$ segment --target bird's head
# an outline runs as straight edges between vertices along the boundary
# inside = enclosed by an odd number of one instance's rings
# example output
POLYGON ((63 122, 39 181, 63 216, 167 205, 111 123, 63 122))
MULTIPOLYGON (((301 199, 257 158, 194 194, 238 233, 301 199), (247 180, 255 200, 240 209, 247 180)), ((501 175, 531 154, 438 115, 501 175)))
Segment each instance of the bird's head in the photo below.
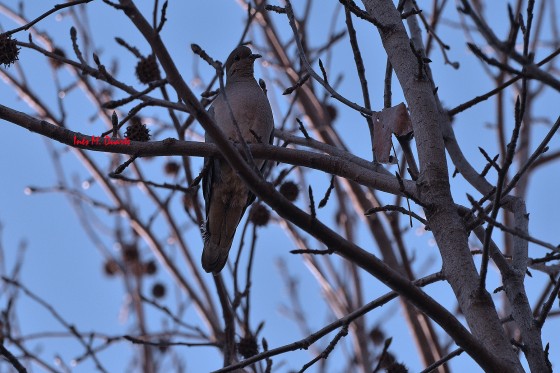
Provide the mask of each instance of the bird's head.
POLYGON ((262 56, 258 54, 253 54, 250 48, 242 45, 234 49, 231 53, 226 61, 225 65, 226 71, 227 80, 234 79, 241 77, 253 77, 254 69, 254 61, 262 56))

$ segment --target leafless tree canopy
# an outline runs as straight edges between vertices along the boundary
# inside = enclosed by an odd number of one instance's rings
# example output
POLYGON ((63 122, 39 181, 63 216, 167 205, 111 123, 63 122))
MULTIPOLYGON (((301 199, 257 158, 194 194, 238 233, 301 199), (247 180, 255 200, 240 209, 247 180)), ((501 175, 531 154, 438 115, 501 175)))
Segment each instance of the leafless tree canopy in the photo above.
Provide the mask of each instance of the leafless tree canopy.
MULTIPOLYGON (((184 371, 202 351, 218 351, 222 358, 203 365, 217 372, 260 372, 285 371, 406 372, 414 352, 426 371, 450 372, 466 362, 487 372, 552 372, 557 342, 560 253, 551 236, 532 235, 535 222, 553 233, 557 227, 542 214, 556 205, 528 204, 527 200, 553 201, 535 190, 531 179, 558 184, 559 143, 553 139, 560 124, 557 102, 560 89, 558 12, 556 0, 513 0, 509 3, 475 0, 363 0, 295 1, 237 0, 239 29, 226 31, 239 41, 217 55, 211 46, 199 43, 172 48, 178 41, 165 31, 181 16, 168 1, 80 0, 62 2, 49 10, 46 2, 0 1, 0 75, 4 82, 2 93, 23 99, 28 109, 7 107, 0 101, 1 129, 15 125, 31 131, 28 136, 46 138, 59 183, 28 187, 27 194, 61 193, 67 196, 93 245, 105 259, 104 273, 123 283, 134 319, 128 333, 111 335, 81 329, 64 318, 64 304, 51 304, 44 289, 29 288, 18 274, 25 263, 24 248, 1 248, 20 253, 15 269, 2 269, 0 363, 19 371, 69 371, 70 362, 49 357, 32 347, 56 337, 53 333, 31 336, 19 324, 17 306, 22 297, 49 313, 66 332, 61 333, 82 349, 73 364, 91 363, 98 371, 115 371, 102 352, 121 344, 131 345, 128 368, 142 372, 184 371), (264 57, 256 72, 275 112, 274 143, 239 144, 228 141, 205 110, 224 85, 223 61, 234 47, 245 42, 264 57), (206 274, 199 265, 202 241, 199 229, 205 218, 199 183, 205 172, 200 157, 223 157, 258 197, 240 227, 227 266, 218 277, 206 274), (256 267, 266 272, 278 271, 287 293, 269 295, 266 303, 282 304, 283 315, 259 312, 264 301, 254 293, 255 284, 267 284, 256 267), (122 18, 122 25, 134 29, 133 37, 99 40, 94 29, 105 21, 91 16, 92 6, 122 18), (300 335, 287 344, 271 344, 267 326, 288 315, 300 335), (393 307, 390 318, 405 321, 409 335, 407 343, 392 344, 393 329, 387 327, 387 307, 393 307), (36 69, 52 74, 57 96, 37 90, 36 69), (42 26, 55 16, 75 24, 65 35, 42 26), (439 83, 476 93, 461 103, 454 103, 450 89, 438 90, 439 83), (63 165, 74 155, 84 166, 78 180, 70 178, 63 165), (88 110, 69 107, 66 94, 87 98, 88 110), (305 294, 313 286, 321 288, 322 305, 313 304, 305 294), (250 158, 270 160, 263 174, 255 171, 250 158), (296 273, 286 262, 301 261, 312 276, 296 273), (300 349, 308 350, 307 363, 293 364, 291 358, 300 349), (329 315, 318 329, 313 309, 321 309, 329 315), (331 19, 317 19, 318 7, 329 6, 331 19), (269 233, 275 228, 286 236, 280 246, 269 233), (278 262, 263 261, 263 249, 272 251, 278 262), (103 197, 82 186, 86 183, 101 186, 103 197), (119 63, 124 55, 135 58, 135 67, 119 63), (204 132, 215 138, 215 144, 203 143, 204 132), (187 54, 192 67, 176 62, 187 54), (174 301, 164 295, 175 290, 174 301), (164 173, 153 171, 162 164, 164 173)), ((194 40, 229 16, 216 9, 215 24, 188 37, 194 40)), ((196 15, 198 1, 181 5, 196 15)))

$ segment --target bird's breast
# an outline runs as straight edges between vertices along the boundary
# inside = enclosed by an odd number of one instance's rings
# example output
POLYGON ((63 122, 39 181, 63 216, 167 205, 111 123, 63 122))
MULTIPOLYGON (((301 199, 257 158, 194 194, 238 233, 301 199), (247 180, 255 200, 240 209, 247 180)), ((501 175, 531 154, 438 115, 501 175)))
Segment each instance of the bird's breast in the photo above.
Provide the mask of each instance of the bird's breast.
POLYGON ((254 79, 252 82, 237 82, 226 87, 226 95, 227 99, 220 94, 213 104, 216 123, 228 138, 234 141, 239 141, 235 124, 236 122, 245 142, 254 143, 260 142, 267 143, 273 128, 273 119, 272 112, 268 100, 254 79))

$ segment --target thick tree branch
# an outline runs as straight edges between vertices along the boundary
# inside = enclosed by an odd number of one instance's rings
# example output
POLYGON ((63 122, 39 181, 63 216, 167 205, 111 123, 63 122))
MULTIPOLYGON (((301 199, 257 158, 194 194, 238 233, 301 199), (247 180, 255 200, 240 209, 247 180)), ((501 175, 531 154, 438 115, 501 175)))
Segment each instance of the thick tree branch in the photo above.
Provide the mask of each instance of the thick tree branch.
MULTIPOLYGON (((486 362, 478 361, 485 370, 522 371, 521 366, 504 334, 490 294, 477 295, 477 283, 478 276, 468 246, 466 230, 456 210, 451 196, 444 145, 440 122, 448 121, 447 115, 443 112, 433 92, 433 82, 418 77, 418 68, 417 59, 410 47, 410 42, 399 13, 392 2, 387 0, 363 0, 366 10, 388 28, 390 32, 379 31, 383 44, 404 92, 411 113, 420 164, 420 175, 417 183, 424 202, 428 202, 426 217, 433 232, 442 256, 444 272, 455 293, 461 308, 473 333, 483 344, 492 358, 486 362), (501 367, 490 367, 495 364, 501 367)), ((416 50, 422 45, 415 45, 416 50)))
MULTIPOLYGON (((220 156, 218 147, 210 143, 187 141, 182 141, 170 138, 161 141, 143 142, 131 141, 127 144, 110 144, 123 141, 123 139, 105 138, 100 138, 98 143, 92 142, 93 135, 87 135, 43 121, 39 120, 24 113, 11 109, 0 104, 0 118, 74 148, 94 151, 142 156, 160 156, 183 155, 204 157, 211 156, 220 156)), ((259 144, 250 145, 251 152, 254 158, 271 160, 323 170, 327 173, 343 177, 373 188, 398 195, 402 193, 398 180, 394 176, 372 170, 372 165, 368 161, 344 152, 336 148, 317 142, 309 142, 323 151, 331 152, 331 155, 295 149, 259 144)), ((412 182, 404 180, 405 192, 415 196, 415 187, 412 182)), ((303 139, 287 134, 280 134, 283 138, 296 143, 306 143, 303 139)))

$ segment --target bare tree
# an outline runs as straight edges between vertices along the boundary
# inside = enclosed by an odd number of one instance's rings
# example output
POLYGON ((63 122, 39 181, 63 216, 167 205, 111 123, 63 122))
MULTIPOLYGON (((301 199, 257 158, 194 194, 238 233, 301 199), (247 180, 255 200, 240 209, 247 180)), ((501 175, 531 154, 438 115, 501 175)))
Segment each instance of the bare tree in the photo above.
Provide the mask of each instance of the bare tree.
MULTIPOLYGON (((25 16, 32 2, 21 2, 19 7, 0 2, 3 18, 20 26, 0 29, 0 73, 10 93, 24 100, 32 114, 0 104, 1 127, 17 125, 47 139, 59 182, 54 186, 30 186, 27 194, 60 192, 71 200, 81 223, 105 261, 105 274, 122 279, 136 321, 129 334, 113 335, 84 331, 61 316, 62 304, 52 304, 41 295, 45 289, 29 289, 19 277, 22 255, 13 270, 2 269, 2 355, 8 365, 21 372, 39 367, 52 372, 71 370, 67 361, 52 362, 28 346, 36 338, 55 338, 50 332, 38 337, 20 332, 15 304, 24 296, 49 312, 84 351, 73 363, 91 362, 99 372, 115 369, 100 354, 118 342, 141 346, 130 356, 130 370, 149 372, 185 369, 184 349, 218 349, 224 361, 208 363, 217 372, 266 372, 290 369, 346 372, 407 371, 414 349, 426 372, 460 370, 459 354, 487 372, 552 371, 554 346, 543 335, 557 326, 559 281, 559 246, 531 233, 529 220, 552 230, 543 208, 527 208, 527 199, 535 198, 531 180, 558 182, 554 169, 560 150, 552 141, 560 123, 556 106, 560 82, 556 59, 560 51, 556 1, 517 0, 508 5, 476 0, 389 1, 385 0, 298 2, 237 1, 246 18, 237 31, 238 44, 248 43, 264 56, 260 82, 275 111, 274 144, 239 145, 228 141, 205 110, 224 85, 223 60, 236 45, 215 56, 207 45, 191 44, 193 67, 188 76, 176 61, 183 52, 172 49, 173 36, 165 33, 169 23, 182 20, 173 3, 153 1, 148 11, 145 2, 76 0, 64 2, 35 17, 25 16), (217 276, 206 275, 198 263, 202 244, 199 228, 205 218, 198 184, 206 171, 199 157, 223 157, 258 197, 241 228, 227 267, 217 276), (284 303, 282 310, 292 319, 303 337, 283 345, 269 345, 265 323, 274 323, 277 316, 259 312, 253 284, 267 282, 255 274, 256 265, 272 272, 274 266, 257 255, 265 246, 275 248, 264 227, 281 227, 292 250, 274 252, 288 296, 288 304, 272 294, 266 302, 284 303), (303 262, 319 286, 328 319, 316 330, 307 288, 285 262, 289 255, 303 262), (108 48, 110 40, 97 40, 95 29, 104 20, 89 17, 93 6, 117 16, 136 31, 132 38, 115 37, 118 47, 108 48), (392 313, 391 319, 405 320, 411 337, 408 345, 394 345, 381 306, 393 301, 403 313, 392 313), (25 65, 25 58, 35 58, 51 70, 58 97, 47 97, 30 77, 35 66, 25 65), (97 113, 93 121, 80 111, 80 123, 70 119, 66 93, 81 92, 97 113), (438 84, 467 88, 477 95, 450 109, 450 89, 439 91, 438 84), (73 21, 69 39, 41 26, 54 16, 73 21), (70 180, 64 167, 68 149, 85 167, 78 180, 70 180), (157 156, 174 182, 164 182, 149 163, 157 156), (146 282, 161 266, 165 282, 152 285, 151 296, 145 293, 146 282), (316 9, 327 5, 333 11, 331 23, 314 19, 316 9), (299 349, 309 349, 308 362, 299 367, 289 362, 299 349), (125 76, 134 67, 118 64, 125 54, 136 59, 136 81, 125 76), (270 160, 262 175, 247 160, 247 148, 253 158, 270 160), (79 185, 97 183, 106 195, 101 198, 79 185), (159 327, 147 315, 155 310, 171 327, 159 327), (170 284, 178 290, 176 301, 162 299, 170 284), (480 140, 478 156, 465 141, 480 140), (381 63, 382 69, 373 69, 371 49, 381 63), (467 137, 460 125, 485 136, 467 137), (458 73, 479 66, 480 76, 458 73), (215 138, 215 144, 203 143, 203 131, 215 138), (199 319, 186 318, 186 308, 195 309, 199 319), (370 290, 380 284, 388 291, 383 296, 370 290), (457 70, 453 83, 446 82, 444 75, 457 70), (429 249, 426 237, 432 237, 438 251, 429 249), (415 239, 414 228, 425 233, 422 240, 415 239), (110 242, 118 242, 119 251, 110 249, 110 242), (452 300, 443 294, 450 288, 452 300)), ((216 12, 209 19, 232 16, 216 12)), ((197 4, 184 5, 197 13, 197 4)))

